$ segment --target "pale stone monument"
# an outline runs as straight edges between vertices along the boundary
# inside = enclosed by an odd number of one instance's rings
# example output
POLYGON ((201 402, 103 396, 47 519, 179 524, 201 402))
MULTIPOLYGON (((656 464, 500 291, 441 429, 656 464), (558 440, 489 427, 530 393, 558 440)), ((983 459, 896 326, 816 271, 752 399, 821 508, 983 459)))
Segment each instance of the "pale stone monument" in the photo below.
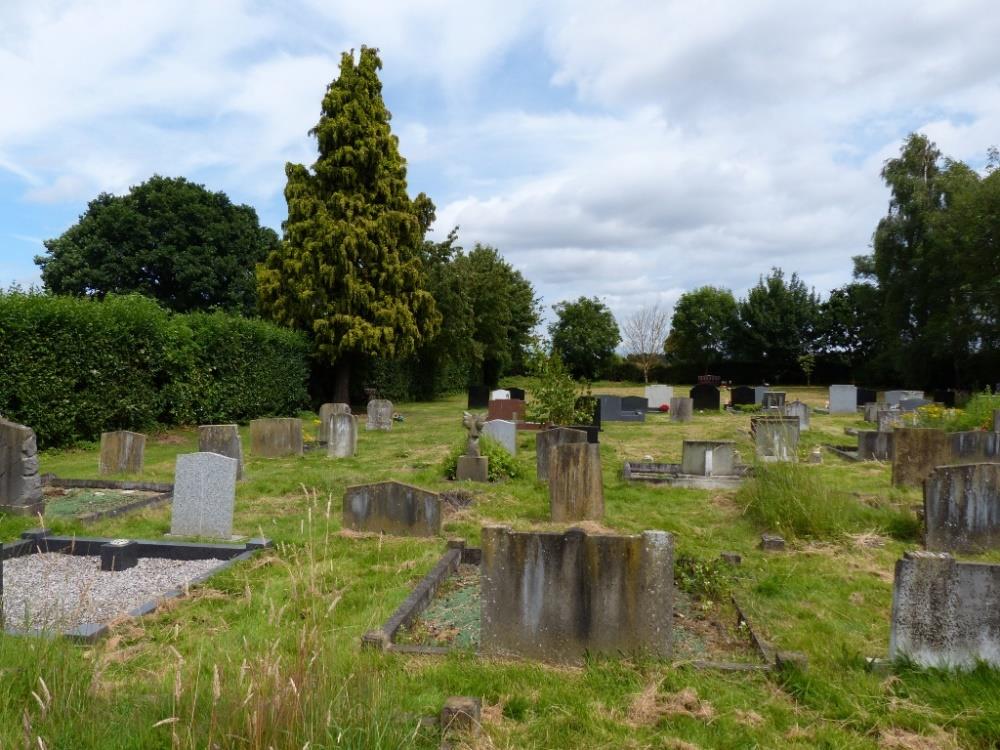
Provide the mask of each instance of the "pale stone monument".
POLYGON ((254 457, 274 458, 303 455, 303 439, 302 420, 298 418, 265 418, 250 421, 251 452, 254 457))
POLYGON ((327 456, 331 458, 348 458, 356 455, 358 439, 357 417, 349 413, 338 413, 330 416, 327 447, 327 456))
POLYGON ((465 412, 463 416, 463 425, 468 432, 468 440, 466 453, 459 457, 456 469, 456 479, 460 481, 488 482, 488 457, 480 455, 479 439, 485 424, 484 416, 465 412))
POLYGON ((372 399, 367 406, 367 419, 366 430, 392 431, 392 424, 393 406, 392 402, 385 399, 372 399))
POLYGON ((670 401, 670 421, 686 423, 691 421, 693 416, 694 403, 692 398, 688 397, 673 397, 670 401))
POLYGON ((238 463, 236 459, 213 453, 198 453, 177 455, 172 506, 171 536, 195 536, 228 539, 232 538, 232 530, 238 463))
POLYGON ((512 456, 516 455, 516 445, 517 427, 515 422, 506 420, 489 420, 484 423, 481 434, 490 438, 503 446, 506 451, 512 456))
POLYGON ((339 414, 351 414, 351 410, 349 405, 345 403, 324 403, 320 408, 318 413, 319 425, 317 436, 317 442, 321 445, 325 445, 329 442, 330 428, 330 421, 333 416, 339 414))
POLYGON ((673 395, 673 387, 668 385, 653 384, 645 386, 644 394, 647 401, 647 408, 651 411, 659 411, 660 407, 665 405, 669 406, 673 395))
POLYGON ((137 474, 142 473, 144 464, 144 451, 146 435, 129 431, 114 431, 102 433, 100 446, 99 473, 103 475, 122 473, 129 474, 137 474))

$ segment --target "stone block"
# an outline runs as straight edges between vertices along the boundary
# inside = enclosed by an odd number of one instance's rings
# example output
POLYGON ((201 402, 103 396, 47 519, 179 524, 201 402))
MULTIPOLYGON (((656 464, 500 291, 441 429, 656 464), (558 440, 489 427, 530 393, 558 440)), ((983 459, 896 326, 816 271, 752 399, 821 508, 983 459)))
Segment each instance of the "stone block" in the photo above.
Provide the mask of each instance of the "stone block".
POLYGON ((928 428, 898 428, 893 431, 894 439, 892 466, 892 485, 898 487, 909 486, 920 487, 935 467, 951 463, 951 454, 949 437, 943 430, 928 428))
POLYGON ((473 736, 479 734, 481 727, 481 702, 479 698, 462 696, 452 696, 446 700, 441 712, 439 721, 442 734, 446 736, 454 734, 460 734, 468 736, 473 736))
POLYGON ((781 409, 785 406, 786 395, 784 392, 768 391, 763 394, 761 406, 765 409, 781 409))
POLYGON ((741 385, 733 387, 730 391, 730 405, 735 406, 743 405, 750 406, 756 404, 756 388, 749 386, 741 385))
POLYGON ((35 515, 44 512, 44 502, 38 465, 36 436, 31 428, 15 423, 0 419, 0 511, 22 516, 35 515))
POLYGON ((238 466, 236 459, 213 453, 199 453, 178 455, 176 460, 171 525, 171 534, 178 536, 195 536, 227 539, 233 536, 233 516, 238 466))
POLYGON ((917 390, 891 390, 885 392, 883 400, 886 405, 890 407, 898 407, 903 400, 918 399, 924 398, 924 392, 917 390))
POLYGON ((909 552, 896 563, 893 593, 889 654, 890 659, 906 657, 923 667, 972 669, 979 660, 1000 668, 1000 564, 989 564, 957 562, 949 553, 909 552))
POLYGON ((558 427, 536 433, 536 474, 539 481, 548 481, 551 450, 558 445, 573 443, 584 443, 589 442, 587 433, 581 430, 562 427, 558 427))
POLYGON ((754 437, 755 448, 758 458, 765 461, 796 461, 797 448, 799 439, 799 420, 795 417, 761 416, 751 418, 751 431, 754 437))
POLYGON ((863 417, 864 421, 872 423, 877 423, 878 419, 878 414, 880 407, 879 403, 872 402, 868 402, 863 405, 863 417))
POLYGON ((367 406, 367 417, 366 430, 391 431, 392 427, 393 406, 392 402, 385 399, 371 399, 367 406))
POLYGON ((473 385, 468 388, 467 408, 470 410, 477 409, 487 409, 489 401, 489 387, 482 385, 473 385))
POLYGON ((456 470, 456 480, 461 481, 470 481, 484 483, 489 482, 488 467, 488 457, 484 456, 472 456, 463 454, 458 459, 456 470))
POLYGON ((251 454, 255 457, 272 458, 303 455, 303 437, 302 420, 298 418, 265 418, 250 421, 251 454))
POLYGON ((754 389, 754 405, 763 405, 764 395, 770 391, 769 386, 755 386, 754 389))
POLYGON ((626 396, 621 398, 621 408, 623 416, 628 417, 627 421, 644 421, 645 414, 649 409, 649 402, 645 397, 631 396, 626 396))
POLYGON ((928 550, 973 553, 1000 548, 1000 463, 937 466, 924 481, 924 501, 925 545, 928 550))
POLYGON ((441 500, 439 494, 394 481, 348 487, 343 502, 343 527, 357 531, 378 533, 399 536, 435 536, 440 533, 442 518, 441 500))
POLYGON ((886 409, 878 408, 876 419, 879 431, 884 432, 889 432, 904 425, 902 414, 898 409, 886 409))
POLYGON ((735 443, 731 441, 705 440, 683 440, 682 445, 681 473, 687 475, 710 476, 717 475, 726 476, 735 474, 735 443))
POLYGON ((330 420, 335 415, 352 414, 349 404, 343 403, 324 403, 320 408, 318 413, 319 425, 317 436, 317 442, 321 445, 327 445, 330 438, 330 420))
POLYGON ((517 441, 517 426, 515 422, 506 420, 489 420, 483 425, 482 434, 490 438, 498 443, 505 449, 508 454, 512 456, 516 455, 517 441))
POLYGON ((859 430, 857 434, 858 442, 858 459, 864 461, 892 461, 895 433, 870 430, 865 431, 859 430))
POLYGON ((563 443, 555 446, 550 453, 549 476, 549 491, 551 518, 555 522, 570 522, 584 520, 602 520, 604 515, 604 501, 600 446, 588 443, 563 443))
POLYGON ((693 409, 698 410, 719 411, 721 403, 720 391, 715 385, 705 384, 698 384, 690 389, 689 396, 693 402, 693 409))
POLYGON ((786 543, 784 538, 778 535, 765 533, 761 535, 760 539, 759 548, 765 551, 784 551, 786 543))
POLYGON ((516 422, 525 420, 526 405, 523 400, 508 399, 504 400, 491 400, 489 403, 487 416, 489 420, 499 419, 516 422))
POLYGON ((100 446, 99 473, 103 475, 124 473, 129 474, 135 474, 142 473, 144 464, 144 451, 146 435, 129 431, 102 432, 100 446))
POLYGON ((809 406, 803 402, 796 400, 784 404, 783 415, 789 417, 796 417, 799 421, 799 427, 800 433, 809 430, 811 410, 809 406))
POLYGON ((659 411, 661 406, 669 406, 670 402, 673 397, 673 387, 668 385, 653 384, 645 386, 644 393, 647 403, 648 409, 652 411, 659 411))
POLYGON ((238 464, 237 478, 242 479, 244 470, 244 461, 241 437, 240 436, 238 426, 233 424, 225 425, 205 425, 199 426, 199 436, 198 451, 222 455, 237 460, 238 464))
POLYGON ((689 397, 672 397, 670 404, 670 420, 674 422, 686 423, 691 421, 693 417, 694 401, 689 397))
POLYGON ((830 385, 828 393, 830 414, 856 414, 857 410, 857 388, 853 385, 830 385))
POLYGON ((330 416, 328 433, 327 456, 331 458, 347 458, 355 456, 357 451, 358 435, 357 417, 349 413, 338 413, 330 416))
POLYGON ((666 659, 671 656, 673 607, 673 537, 666 532, 648 531, 640 535, 590 535, 576 528, 565 533, 515 532, 506 527, 485 527, 482 532, 481 647, 485 654, 510 655, 560 663, 578 663, 586 653, 602 654, 643 653, 666 659))
POLYGON ((646 407, 647 403, 644 399, 638 399, 638 397, 622 397, 611 395, 597 395, 600 422, 636 422, 645 420, 646 407), (629 406, 625 407, 627 402, 629 406))
POLYGON ((101 571, 120 571, 136 567, 138 560, 138 543, 134 541, 125 539, 117 539, 100 546, 101 571))

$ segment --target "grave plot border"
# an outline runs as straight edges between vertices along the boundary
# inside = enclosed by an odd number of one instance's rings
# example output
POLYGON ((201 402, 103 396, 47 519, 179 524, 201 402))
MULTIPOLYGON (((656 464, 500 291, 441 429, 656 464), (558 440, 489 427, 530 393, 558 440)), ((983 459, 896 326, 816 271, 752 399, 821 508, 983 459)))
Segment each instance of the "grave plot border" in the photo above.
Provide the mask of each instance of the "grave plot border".
POLYGON ((45 474, 41 476, 43 488, 47 486, 68 489, 102 489, 146 491, 160 493, 151 497, 143 498, 106 510, 75 516, 74 519, 82 523, 91 523, 148 507, 158 506, 172 500, 174 487, 173 483, 161 483, 134 481, 71 479, 63 479, 53 474, 45 474))
MULTIPOLYGON (((218 559, 219 565, 192 579, 183 587, 170 589, 126 612, 127 617, 140 617, 154 612, 161 601, 182 597, 187 586, 200 584, 240 561, 249 559, 260 550, 273 547, 272 540, 265 538, 253 538, 242 544, 199 543, 170 541, 137 540, 139 558, 160 558, 180 560, 197 560, 218 559)), ((78 556, 100 556, 102 545, 115 541, 111 538, 93 537, 53 536, 45 529, 33 529, 21 533, 21 540, 3 544, 0 553, 0 574, 2 574, 2 561, 43 552, 60 552, 78 556)), ((108 622, 90 622, 62 632, 60 636, 82 643, 93 643, 108 633, 108 622)), ((7 635, 35 637, 52 633, 41 629, 21 630, 5 627, 4 631, 7 635)))
POLYGON ((850 446, 827 444, 823 444, 823 447, 845 460, 852 462, 860 462, 861 459, 858 456, 858 448, 854 446, 850 446))
POLYGON ((727 475, 715 475, 707 476, 681 473, 681 464, 640 461, 624 461, 622 476, 625 481, 640 482, 656 485, 664 485, 682 488, 713 490, 736 489, 740 487, 745 479, 753 475, 753 470, 751 466, 740 464, 734 467, 736 473, 727 475))

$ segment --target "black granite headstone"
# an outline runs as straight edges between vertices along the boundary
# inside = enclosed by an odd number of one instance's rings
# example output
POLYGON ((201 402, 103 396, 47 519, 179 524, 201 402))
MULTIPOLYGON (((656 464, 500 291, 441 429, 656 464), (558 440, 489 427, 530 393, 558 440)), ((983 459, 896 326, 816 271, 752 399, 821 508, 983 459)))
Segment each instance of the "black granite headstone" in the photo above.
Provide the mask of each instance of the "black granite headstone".
POLYGON ((731 398, 730 403, 732 406, 745 405, 755 405, 755 388, 748 386, 742 385, 731 388, 731 398))
POLYGON ((474 385, 469 387, 468 392, 468 409, 482 409, 488 407, 490 391, 489 387, 484 385, 474 385))
POLYGON ((858 387, 856 391, 856 405, 863 408, 865 404, 877 402, 877 392, 873 389, 858 387))
POLYGON ((698 384, 690 389, 689 395, 693 401, 693 408, 696 410, 713 410, 718 411, 720 407, 720 392, 718 388, 713 385, 705 384, 698 384))
POLYGON ((525 400, 525 390, 520 388, 510 387, 510 388, 505 389, 509 391, 511 399, 525 400))

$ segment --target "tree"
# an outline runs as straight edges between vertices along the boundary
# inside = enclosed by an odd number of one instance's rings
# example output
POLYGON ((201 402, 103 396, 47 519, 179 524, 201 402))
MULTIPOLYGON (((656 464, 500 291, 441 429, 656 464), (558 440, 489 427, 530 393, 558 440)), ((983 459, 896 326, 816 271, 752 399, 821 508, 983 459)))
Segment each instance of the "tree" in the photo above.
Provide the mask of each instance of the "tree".
POLYGON ((794 273, 786 283, 782 269, 774 268, 767 277, 761 277, 758 282, 738 304, 738 331, 735 341, 737 354, 748 360, 761 362, 775 378, 798 370, 798 357, 813 348, 815 331, 819 316, 819 299, 794 273))
POLYGON ((650 369, 661 359, 669 327, 667 313, 655 305, 642 307, 627 319, 622 329, 624 347, 627 355, 638 363, 643 373, 644 382, 648 383, 650 369))
POLYGON ((352 52, 342 54, 339 77, 330 84, 324 97, 319 123, 309 133, 317 137, 319 155, 311 170, 300 164, 286 164, 288 218, 284 224, 284 242, 257 268, 261 307, 273 320, 311 333, 317 353, 334 364, 336 399, 348 400, 351 368, 357 361, 377 355, 392 359, 410 354, 439 329, 441 319, 426 283, 420 255, 423 238, 433 217, 433 205, 423 193, 412 201, 407 194, 406 165, 389 125, 390 114, 383 101, 378 73, 382 65, 375 48, 362 47, 356 63, 352 52))
POLYGON ((880 344, 880 311, 878 305, 878 290, 870 284, 850 283, 831 291, 827 299, 821 306, 816 335, 817 350, 826 356, 843 361, 857 376, 860 371, 874 371, 873 363, 881 362, 883 348, 880 344))
POLYGON ((58 238, 45 241, 46 254, 36 257, 46 289, 58 294, 89 295, 101 298, 108 294, 138 293, 155 299, 176 312, 219 309, 249 314, 255 311, 257 298, 254 266, 279 244, 276 232, 260 225, 253 207, 233 204, 223 192, 212 192, 185 179, 154 176, 122 196, 103 193, 90 202, 78 221, 58 238))
POLYGON ((682 294, 675 305, 671 321, 670 332, 664 347, 666 353, 679 363, 694 365, 705 371, 713 364, 729 356, 731 352, 731 340, 738 321, 736 300, 730 290, 708 286, 704 286, 693 291, 682 294))
POLYGON ((549 328, 553 351, 558 353, 574 377, 593 379, 598 377, 613 360, 615 348, 621 340, 619 329, 611 311, 597 297, 587 298, 582 296, 574 302, 562 302, 552 306, 558 318, 549 328))
POLYGON ((816 360, 815 356, 811 351, 798 356, 797 361, 800 368, 806 377, 806 384, 811 385, 811 375, 815 368, 816 360))

